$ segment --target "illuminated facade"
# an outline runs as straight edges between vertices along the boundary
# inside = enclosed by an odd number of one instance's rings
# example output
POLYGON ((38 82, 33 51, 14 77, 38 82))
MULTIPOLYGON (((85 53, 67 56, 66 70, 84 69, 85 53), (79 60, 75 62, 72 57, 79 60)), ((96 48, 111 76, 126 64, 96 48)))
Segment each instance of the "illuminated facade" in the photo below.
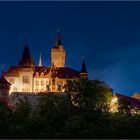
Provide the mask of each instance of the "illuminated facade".
POLYGON ((66 52, 61 42, 60 38, 60 34, 58 33, 55 45, 51 50, 51 66, 44 66, 42 65, 42 61, 41 54, 39 60, 39 65, 37 66, 35 65, 33 60, 31 56, 30 55, 30 51, 28 45, 25 46, 23 52, 22 59, 20 60, 18 65, 9 67, 8 71, 6 72, 3 71, 2 75, 11 83, 10 93, 15 92, 36 92, 34 93, 41 92, 64 92, 64 84, 65 84, 67 80, 71 80, 81 78, 79 77, 87 78, 87 73, 85 64, 84 59, 83 59, 81 71, 78 71, 68 67, 65 67, 66 52))
POLYGON ((60 67, 65 67, 65 62, 66 54, 65 49, 64 49, 60 39, 60 34, 58 34, 57 37, 55 46, 52 48, 51 53, 51 63, 55 65, 53 66, 60 67))

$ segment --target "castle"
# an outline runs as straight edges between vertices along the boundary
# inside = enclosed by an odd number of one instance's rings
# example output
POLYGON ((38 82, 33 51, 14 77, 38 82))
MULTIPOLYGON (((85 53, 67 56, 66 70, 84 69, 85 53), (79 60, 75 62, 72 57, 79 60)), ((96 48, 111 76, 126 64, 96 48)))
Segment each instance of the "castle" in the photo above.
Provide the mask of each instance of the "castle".
POLYGON ((9 93, 16 92, 36 92, 34 93, 43 92, 64 92, 64 86, 67 80, 79 79, 80 77, 84 78, 88 78, 85 62, 83 58, 81 69, 81 71, 78 71, 68 67, 65 67, 66 52, 61 42, 60 35, 60 33, 58 33, 56 38, 56 42, 54 46, 51 50, 51 66, 43 66, 42 63, 42 59, 40 54, 39 65, 35 65, 34 60, 32 59, 28 45, 26 44, 23 51, 22 59, 20 60, 18 65, 12 66, 9 67, 8 71, 2 71, 2 75, 11 85, 11 87, 9 93))

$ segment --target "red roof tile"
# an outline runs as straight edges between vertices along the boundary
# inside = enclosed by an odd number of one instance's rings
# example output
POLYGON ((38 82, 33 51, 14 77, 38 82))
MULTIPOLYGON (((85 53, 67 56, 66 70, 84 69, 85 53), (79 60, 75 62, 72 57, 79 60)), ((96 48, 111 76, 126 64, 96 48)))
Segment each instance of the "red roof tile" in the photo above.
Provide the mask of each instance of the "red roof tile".
MULTIPOLYGON (((56 68, 56 76, 59 78, 79 78, 80 76, 80 72, 75 70, 68 67, 58 67, 60 68, 56 68)), ((49 73, 51 67, 43 66, 35 66, 35 70, 33 76, 37 75, 36 74, 37 71, 39 73, 39 77, 40 75, 43 71, 44 75, 45 75, 49 73)), ((19 66, 12 66, 8 69, 8 73, 7 71, 4 75, 18 75, 19 73, 19 71, 21 67, 19 66)))
POLYGON ((18 76, 19 75, 19 71, 20 67, 18 66, 13 66, 9 67, 9 68, 7 72, 4 72, 4 75, 13 75, 18 76))
POLYGON ((68 67, 59 67, 61 68, 57 68, 56 73, 57 71, 57 77, 60 78, 75 78, 73 77, 78 78, 80 77, 80 73, 77 71, 68 67))

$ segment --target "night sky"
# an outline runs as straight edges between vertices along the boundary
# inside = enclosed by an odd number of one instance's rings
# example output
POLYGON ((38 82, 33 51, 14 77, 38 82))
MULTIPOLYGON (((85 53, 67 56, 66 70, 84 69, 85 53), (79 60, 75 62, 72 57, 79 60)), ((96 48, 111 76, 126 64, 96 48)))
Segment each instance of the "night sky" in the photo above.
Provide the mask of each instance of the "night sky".
POLYGON ((84 56, 86 62, 89 78, 90 79, 99 79, 106 82, 117 92, 128 95, 131 95, 135 92, 140 92, 140 2, 100 2, 53 2, 44 2, 0 2, 0 66, 5 65, 5 70, 7 70, 9 66, 18 64, 19 59, 22 57, 23 48, 25 43, 29 45, 31 54, 34 58, 36 64, 37 66, 40 53, 42 51, 43 65, 50 65, 50 49, 54 46, 56 38, 57 30, 58 28, 60 30, 62 43, 67 53, 66 65, 80 71, 82 58, 84 56))

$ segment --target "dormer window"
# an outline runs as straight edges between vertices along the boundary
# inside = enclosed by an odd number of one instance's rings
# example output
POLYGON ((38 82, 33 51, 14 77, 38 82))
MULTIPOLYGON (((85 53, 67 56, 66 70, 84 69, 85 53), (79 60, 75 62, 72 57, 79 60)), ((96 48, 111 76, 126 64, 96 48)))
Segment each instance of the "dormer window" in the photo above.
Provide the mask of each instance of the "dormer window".
POLYGON ((37 73, 36 71, 36 77, 40 76, 39 75, 38 71, 37 73))
POLYGON ((41 73, 41 77, 44 77, 44 73, 42 71, 41 73))

